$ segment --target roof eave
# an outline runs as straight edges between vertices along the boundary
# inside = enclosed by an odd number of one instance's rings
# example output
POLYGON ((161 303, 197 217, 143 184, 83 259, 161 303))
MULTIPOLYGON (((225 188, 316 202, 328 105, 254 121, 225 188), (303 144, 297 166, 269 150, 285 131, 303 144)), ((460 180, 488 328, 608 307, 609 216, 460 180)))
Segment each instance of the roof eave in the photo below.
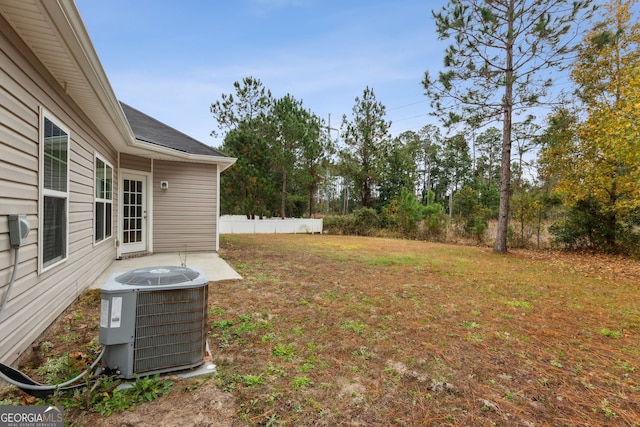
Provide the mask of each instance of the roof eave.
MULTIPOLYGON (((58 25, 58 29, 87 84, 91 87, 96 99, 109 120, 98 117, 90 117, 105 137, 107 137, 116 150, 122 151, 135 145, 135 137, 110 83, 91 40, 77 8, 74 2, 69 0, 50 1, 41 3, 51 17, 58 23, 66 22, 69 26, 58 25)), ((73 93, 74 88, 69 88, 70 95, 75 98, 77 103, 83 108, 82 102, 73 93)), ((90 112, 95 110, 82 108, 90 112)))
POLYGON ((151 158, 162 160, 169 160, 174 161, 178 160, 186 162, 202 163, 209 164, 216 164, 221 167, 220 171, 222 172, 234 164, 237 160, 236 158, 225 156, 220 156, 196 154, 189 153, 180 151, 148 142, 136 139, 131 147, 133 150, 124 150, 127 151, 132 151, 131 154, 136 154, 134 149, 139 149, 149 153, 151 158))

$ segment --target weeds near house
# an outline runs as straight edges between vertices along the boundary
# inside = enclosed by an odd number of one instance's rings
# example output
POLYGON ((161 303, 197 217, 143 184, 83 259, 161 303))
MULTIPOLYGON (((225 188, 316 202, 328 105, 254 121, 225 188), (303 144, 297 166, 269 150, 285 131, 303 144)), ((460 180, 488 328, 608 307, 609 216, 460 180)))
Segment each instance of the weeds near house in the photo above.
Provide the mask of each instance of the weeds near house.
POLYGON ((98 383, 94 386, 93 393, 88 394, 80 392, 75 393, 71 396, 65 398, 61 403, 65 408, 71 408, 78 407, 84 404, 86 409, 108 416, 115 412, 120 412, 135 408, 135 406, 143 403, 152 401, 170 392, 173 385, 172 381, 162 380, 157 376, 137 378, 128 386, 122 389, 117 388, 121 381, 111 378, 101 378, 98 383))
POLYGON ((477 322, 473 321, 466 321, 466 320, 462 322, 462 326, 468 329, 473 329, 480 328, 480 326, 477 322))
POLYGON ((348 331, 351 331, 357 334, 362 334, 366 327, 366 324, 357 321, 351 320, 346 321, 341 323, 341 328, 348 331))
POLYGON ((294 390, 298 390, 302 388, 311 384, 312 384, 312 381, 306 376, 297 376, 299 377, 295 377, 292 383, 294 390))
MULTIPOLYGON (((19 404, 42 405, 47 406, 52 405, 63 406, 67 415, 71 413, 71 418, 80 411, 99 414, 107 417, 114 413, 130 410, 143 403, 155 400, 171 392, 173 385, 172 381, 161 379, 157 376, 137 378, 133 381, 126 383, 127 387, 121 389, 117 387, 124 382, 110 377, 100 377, 94 382, 87 384, 87 388, 56 394, 46 398, 37 398, 29 396, 24 396, 19 399, 0 399, 0 404, 14 405, 19 404)), ((45 363, 47 373, 46 377, 53 383, 59 383, 71 375, 59 371, 56 376, 54 372, 59 366, 52 369, 54 365, 64 364, 64 356, 60 358, 52 358, 51 362, 45 363)))
POLYGON ((509 307, 526 308, 531 308, 531 304, 529 302, 523 301, 508 301, 504 303, 506 304, 505 305, 509 307))
POLYGON ((45 360, 43 364, 38 367, 37 374, 43 378, 44 378, 45 383, 53 383, 61 378, 63 381, 70 380, 82 372, 82 371, 75 366, 76 362, 69 354, 65 354, 58 357, 50 357, 45 360))
POLYGON ((262 374, 258 375, 246 374, 240 377, 241 382, 246 386, 249 387, 253 387, 264 384, 265 382, 262 377, 262 374))
POLYGON ((622 336, 621 332, 617 331, 614 331, 604 328, 600 329, 598 329, 598 333, 606 337, 618 339, 622 336))
POLYGON ((294 343, 287 344, 277 344, 272 350, 272 355, 276 357, 286 359, 284 360, 290 361, 294 359, 296 354, 296 347, 294 343))
POLYGON ((210 307, 208 311, 208 314, 212 316, 222 316, 226 315, 226 310, 220 307, 212 306, 214 307, 210 307))

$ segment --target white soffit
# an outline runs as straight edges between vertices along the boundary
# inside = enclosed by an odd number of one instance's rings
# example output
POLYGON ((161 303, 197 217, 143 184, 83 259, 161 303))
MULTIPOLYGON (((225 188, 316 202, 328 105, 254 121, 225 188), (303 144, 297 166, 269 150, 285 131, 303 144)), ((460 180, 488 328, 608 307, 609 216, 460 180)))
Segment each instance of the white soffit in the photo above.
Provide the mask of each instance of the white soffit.
POLYGON ((117 149, 121 150, 133 143, 133 135, 98 58, 75 5, 72 0, 0 0, 0 12, 24 42, 46 68, 62 88, 75 102, 117 149))

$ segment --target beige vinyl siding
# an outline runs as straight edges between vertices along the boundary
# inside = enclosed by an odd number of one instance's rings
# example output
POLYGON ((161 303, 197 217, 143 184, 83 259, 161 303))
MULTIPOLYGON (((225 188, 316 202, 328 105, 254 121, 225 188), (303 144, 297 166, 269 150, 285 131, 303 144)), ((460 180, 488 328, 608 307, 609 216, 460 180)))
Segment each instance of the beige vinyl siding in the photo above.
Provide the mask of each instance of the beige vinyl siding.
POLYGON ((186 246, 186 251, 216 251, 216 211, 217 165, 161 161, 156 159, 153 166, 153 252, 167 252, 184 251, 186 246), (160 181, 168 181, 169 187, 166 191, 160 189, 160 181))
POLYGON ((0 298, 4 296, 13 269, 14 251, 10 248, 7 219, 7 214, 26 214, 31 228, 27 244, 20 248, 17 276, 0 323, 0 363, 12 363, 46 328, 115 259, 115 241, 113 237, 98 245, 93 246, 93 158, 96 151, 112 164, 116 164, 117 156, 115 151, 99 134, 77 106, 73 104, 42 66, 11 30, 9 25, 0 16, 0 298), (39 132, 41 108, 53 115, 71 134, 69 159, 70 163, 68 216, 69 220, 68 234, 69 250, 65 261, 42 272, 38 272, 39 198, 39 132))
POLYGON ((122 153, 120 159, 120 169, 127 169, 145 172, 151 172, 152 168, 151 163, 151 159, 145 158, 140 157, 122 153))

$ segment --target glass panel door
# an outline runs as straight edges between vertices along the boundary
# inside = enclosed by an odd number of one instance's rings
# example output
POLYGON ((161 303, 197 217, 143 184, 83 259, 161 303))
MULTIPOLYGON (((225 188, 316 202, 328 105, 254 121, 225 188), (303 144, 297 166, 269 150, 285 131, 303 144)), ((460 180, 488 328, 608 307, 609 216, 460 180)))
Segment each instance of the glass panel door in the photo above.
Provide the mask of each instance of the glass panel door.
POLYGON ((147 249, 146 242, 146 177, 142 176, 125 176, 123 179, 122 202, 122 252, 125 253, 145 251, 147 249))

